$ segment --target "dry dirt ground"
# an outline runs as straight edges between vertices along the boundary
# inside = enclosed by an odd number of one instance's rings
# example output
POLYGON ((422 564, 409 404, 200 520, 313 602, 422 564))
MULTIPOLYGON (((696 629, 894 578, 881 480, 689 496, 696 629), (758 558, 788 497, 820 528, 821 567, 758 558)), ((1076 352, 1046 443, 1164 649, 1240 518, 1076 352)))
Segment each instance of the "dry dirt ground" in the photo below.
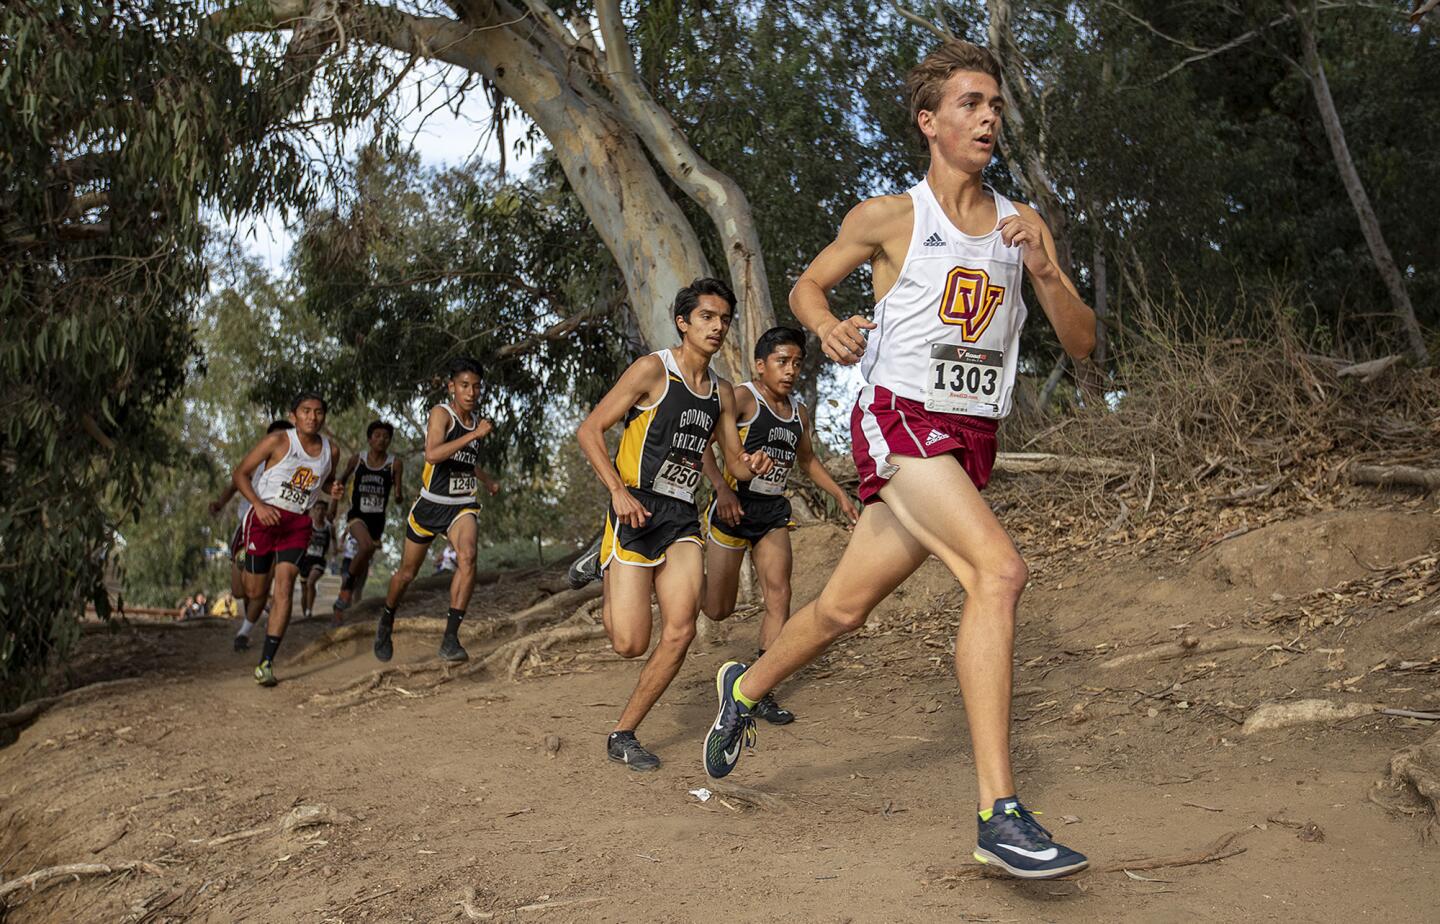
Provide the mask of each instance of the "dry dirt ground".
MULTIPOLYGON (((758 748, 724 784, 708 783, 700 764, 701 735, 713 712, 713 671, 724 659, 752 652, 759 619, 745 614, 698 642, 678 680, 642 728, 642 739, 667 761, 659 773, 637 774, 603 760, 603 740, 640 667, 611 657, 600 639, 553 647, 510 679, 502 668, 426 688, 396 677, 339 707, 322 695, 374 671, 367 637, 341 644, 304 665, 293 660, 325 627, 298 625, 280 655, 278 689, 258 689, 249 677, 253 656, 232 654, 227 627, 174 631, 131 629, 87 635, 70 684, 136 676, 144 681, 46 712, 0 752, 0 880, 58 864, 148 862, 139 872, 58 882, 10 897, 4 921, 717 921, 1434 921, 1440 904, 1440 848, 1424 842, 1425 819, 1389 812, 1370 800, 1393 752, 1430 736, 1436 723, 1376 715, 1246 736, 1240 724, 1261 702, 1311 697, 1440 710, 1440 620, 1425 621, 1440 599, 1440 511, 1430 500, 1284 519, 1189 551, 1112 542, 1069 551, 1038 550, 1032 529, 1016 532, 1034 574, 1019 621, 1015 742, 1021 794, 1059 835, 1102 867, 1070 881, 1024 883, 976 875, 969 741, 949 661, 961 594, 932 561, 853 635, 779 692, 801 719, 787 728, 761 727, 758 748), (1237 836, 1208 863, 1147 869, 1140 859, 1200 852, 1231 833, 1237 836), (1190 637, 1186 656, 1107 668, 1106 661, 1190 637), (323 823, 282 830, 297 806, 318 806, 323 823), (1206 651, 1222 639, 1244 639, 1243 647, 1206 651), (705 803, 689 792, 705 785, 718 792, 705 803)), ((479 589, 468 646, 478 656, 511 635, 485 627, 540 597, 533 573, 479 589)), ((846 541, 839 528, 815 525, 796 532, 796 601, 815 595, 846 541)), ((432 658, 436 635, 399 634, 396 665, 432 658)), ((435 593, 418 595, 401 617, 444 613, 435 593)))

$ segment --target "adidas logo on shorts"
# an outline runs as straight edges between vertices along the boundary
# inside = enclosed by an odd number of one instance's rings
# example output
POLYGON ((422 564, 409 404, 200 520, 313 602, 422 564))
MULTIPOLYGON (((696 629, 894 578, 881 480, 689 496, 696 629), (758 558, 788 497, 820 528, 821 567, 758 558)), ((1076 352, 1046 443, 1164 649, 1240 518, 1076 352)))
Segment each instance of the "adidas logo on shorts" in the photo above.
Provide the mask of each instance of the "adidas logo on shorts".
POLYGON ((925 446, 928 447, 933 445, 936 443, 945 439, 945 434, 936 430, 931 430, 925 440, 925 446))
POLYGON ((923 243, 923 246, 945 246, 946 242, 937 232, 933 232, 923 243))

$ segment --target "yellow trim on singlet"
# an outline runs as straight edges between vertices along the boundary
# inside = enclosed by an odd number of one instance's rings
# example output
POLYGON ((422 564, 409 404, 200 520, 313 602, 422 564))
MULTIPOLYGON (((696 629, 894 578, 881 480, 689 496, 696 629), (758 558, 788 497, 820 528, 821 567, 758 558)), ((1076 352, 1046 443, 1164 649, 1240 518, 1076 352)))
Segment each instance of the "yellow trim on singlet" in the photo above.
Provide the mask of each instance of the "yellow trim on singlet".
POLYGON ((422 470, 422 485, 425 490, 430 490, 430 483, 434 466, 427 461, 422 470))
POLYGON ((644 449, 650 425, 654 418, 659 406, 658 402, 654 407, 644 410, 627 424, 622 434, 615 461, 616 468, 626 487, 639 487, 643 461, 644 449))

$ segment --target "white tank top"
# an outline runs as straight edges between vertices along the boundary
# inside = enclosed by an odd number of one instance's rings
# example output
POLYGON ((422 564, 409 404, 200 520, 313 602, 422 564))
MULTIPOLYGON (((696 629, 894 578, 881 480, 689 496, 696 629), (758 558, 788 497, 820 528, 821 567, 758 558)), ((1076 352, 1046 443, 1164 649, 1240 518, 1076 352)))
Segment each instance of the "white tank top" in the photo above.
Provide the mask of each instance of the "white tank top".
MULTIPOLYGON (((979 238, 962 233, 947 217, 925 179, 908 191, 914 206, 914 224, 907 254, 893 287, 877 305, 860 371, 869 385, 882 386, 903 397, 924 403, 929 410, 990 418, 1002 418, 1010 412, 1018 359, 1020 334, 1027 312, 1021 293, 1023 265, 1022 247, 1004 245, 997 227, 979 238)), ((996 203, 997 222, 1018 212, 1012 202, 987 186, 996 203)))
POLYGON ((256 494, 268 505, 295 513, 304 513, 312 506, 321 485, 330 473, 332 456, 329 439, 323 437, 319 456, 309 456, 301 445, 296 430, 286 430, 290 448, 281 461, 272 467, 268 467, 260 479, 256 494))

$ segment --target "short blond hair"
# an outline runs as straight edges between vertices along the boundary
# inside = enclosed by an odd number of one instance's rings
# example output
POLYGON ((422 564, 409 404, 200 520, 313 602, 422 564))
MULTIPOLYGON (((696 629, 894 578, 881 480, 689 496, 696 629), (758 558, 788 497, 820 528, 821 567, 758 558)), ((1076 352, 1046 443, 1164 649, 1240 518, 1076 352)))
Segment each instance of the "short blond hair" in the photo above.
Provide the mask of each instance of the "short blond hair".
POLYGON ((924 143, 925 137, 918 127, 918 116, 921 111, 936 111, 941 101, 944 84, 955 73, 961 71, 974 71, 990 75, 998 84, 1002 82, 1002 73, 997 59, 988 48, 967 41, 955 39, 947 41, 931 52, 907 74, 905 83, 906 95, 909 102, 911 124, 924 143))

